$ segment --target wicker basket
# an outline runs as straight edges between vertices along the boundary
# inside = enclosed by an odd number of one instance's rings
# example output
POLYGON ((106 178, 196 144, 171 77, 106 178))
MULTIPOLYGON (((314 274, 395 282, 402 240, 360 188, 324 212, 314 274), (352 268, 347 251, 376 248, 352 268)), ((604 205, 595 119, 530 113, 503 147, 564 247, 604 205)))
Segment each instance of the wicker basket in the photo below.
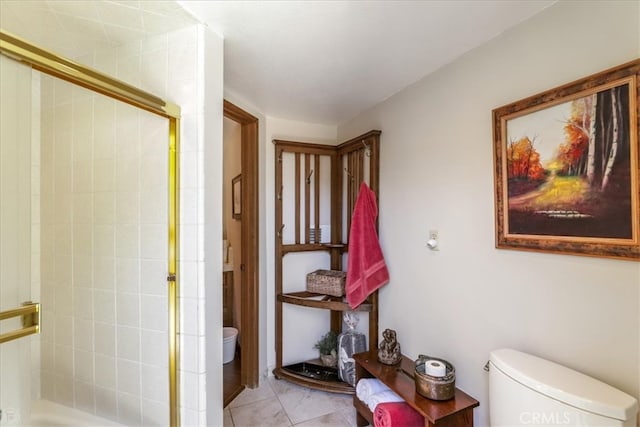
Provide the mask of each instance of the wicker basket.
POLYGON ((307 291, 322 294, 340 297, 344 295, 344 289, 346 276, 346 272, 333 270, 317 270, 308 274, 306 287, 307 291))

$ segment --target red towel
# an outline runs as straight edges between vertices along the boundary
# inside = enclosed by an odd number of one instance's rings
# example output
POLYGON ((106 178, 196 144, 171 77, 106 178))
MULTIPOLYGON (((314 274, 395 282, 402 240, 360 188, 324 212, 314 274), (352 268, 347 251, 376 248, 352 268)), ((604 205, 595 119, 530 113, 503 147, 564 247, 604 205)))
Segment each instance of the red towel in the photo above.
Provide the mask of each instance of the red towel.
POLYGON ((363 181, 355 205, 352 217, 349 241, 349 248, 347 274, 345 287, 347 300, 351 308, 356 308, 372 293, 389 282, 389 275, 378 239, 376 229, 377 207, 375 194, 363 181))
POLYGON ((411 427, 424 426, 425 422, 423 417, 415 410, 405 402, 387 402, 378 404, 375 409, 373 418, 374 418, 374 427, 411 427))

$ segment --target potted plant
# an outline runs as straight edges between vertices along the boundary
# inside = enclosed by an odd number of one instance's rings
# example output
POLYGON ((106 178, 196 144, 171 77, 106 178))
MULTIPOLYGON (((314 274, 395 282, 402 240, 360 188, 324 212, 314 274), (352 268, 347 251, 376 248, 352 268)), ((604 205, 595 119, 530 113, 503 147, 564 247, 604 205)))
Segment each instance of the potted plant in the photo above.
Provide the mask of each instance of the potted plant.
POLYGON ((334 367, 337 366, 337 340, 338 334, 334 331, 330 331, 321 337, 322 338, 314 345, 314 349, 318 349, 320 354, 320 358, 324 366, 330 366, 334 367))

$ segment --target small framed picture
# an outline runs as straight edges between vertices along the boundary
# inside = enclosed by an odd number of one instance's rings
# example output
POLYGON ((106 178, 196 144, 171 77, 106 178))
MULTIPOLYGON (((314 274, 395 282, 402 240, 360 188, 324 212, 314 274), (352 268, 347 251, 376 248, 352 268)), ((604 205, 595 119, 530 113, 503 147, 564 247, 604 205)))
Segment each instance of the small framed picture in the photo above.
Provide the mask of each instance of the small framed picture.
POLYGON ((232 179, 232 217, 237 220, 241 219, 242 207, 242 184, 241 173, 232 179))

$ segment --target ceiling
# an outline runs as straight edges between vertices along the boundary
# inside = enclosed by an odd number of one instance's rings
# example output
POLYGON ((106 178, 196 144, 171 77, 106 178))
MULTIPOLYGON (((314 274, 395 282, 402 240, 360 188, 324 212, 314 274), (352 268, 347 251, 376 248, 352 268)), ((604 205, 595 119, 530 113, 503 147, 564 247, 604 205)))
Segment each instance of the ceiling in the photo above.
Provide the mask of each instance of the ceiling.
POLYGON ((553 4, 557 0, 337 1, 219 1, 85 0, 70 1, 52 0, 0 0, 0 25, 6 30, 63 55, 75 57, 104 46, 115 46, 190 25, 199 20, 225 38, 224 68, 226 92, 254 106, 264 114, 281 118, 333 125, 346 121, 462 55, 553 4))
POLYGON ((54 52, 71 58, 75 58, 104 47, 114 47, 151 36, 186 27, 199 22, 174 1, 155 0, 0 0, 0 28, 54 52))

